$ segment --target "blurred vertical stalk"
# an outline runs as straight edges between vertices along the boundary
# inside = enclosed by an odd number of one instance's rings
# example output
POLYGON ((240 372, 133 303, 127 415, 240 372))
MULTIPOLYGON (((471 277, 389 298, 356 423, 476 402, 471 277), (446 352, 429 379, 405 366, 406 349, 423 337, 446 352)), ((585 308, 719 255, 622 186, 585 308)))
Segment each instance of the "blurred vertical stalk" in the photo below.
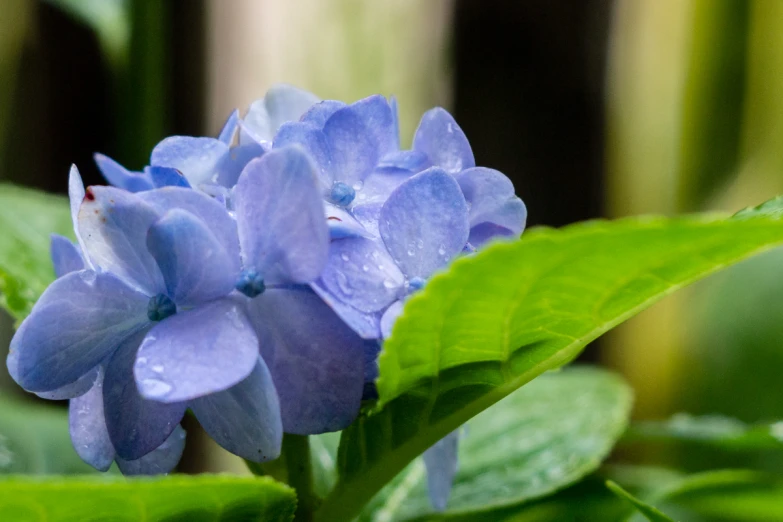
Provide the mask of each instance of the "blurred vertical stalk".
POLYGON ((16 74, 23 46, 28 30, 33 10, 33 4, 31 0, 6 0, 2 5, 3 13, 0 17, 0 78, 4 78, 0 83, 0 165, 4 165, 6 142, 10 127, 10 118, 14 92, 17 86, 16 74))

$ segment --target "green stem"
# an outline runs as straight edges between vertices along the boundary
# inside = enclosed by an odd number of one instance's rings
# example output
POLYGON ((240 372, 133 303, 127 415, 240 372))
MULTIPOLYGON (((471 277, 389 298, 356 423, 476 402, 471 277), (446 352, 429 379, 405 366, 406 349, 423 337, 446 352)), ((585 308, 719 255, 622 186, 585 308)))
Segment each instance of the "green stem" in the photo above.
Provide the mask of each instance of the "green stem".
POLYGON ((283 440, 282 453, 287 471, 288 484, 296 490, 298 501, 294 522, 311 522, 313 518, 313 513, 318 506, 319 500, 313 492, 313 474, 311 464, 310 446, 308 436, 285 434, 283 440))

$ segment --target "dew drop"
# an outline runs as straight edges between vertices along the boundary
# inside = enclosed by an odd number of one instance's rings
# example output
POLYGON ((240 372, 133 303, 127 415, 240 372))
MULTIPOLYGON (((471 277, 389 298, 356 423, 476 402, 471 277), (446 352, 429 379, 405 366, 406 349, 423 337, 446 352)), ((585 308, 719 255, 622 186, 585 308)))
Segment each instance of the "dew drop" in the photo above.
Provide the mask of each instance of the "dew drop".
POLYGON ((414 250, 410 249, 407 252, 408 256, 412 256, 411 257, 415 255, 415 254, 414 250))
POLYGON ((151 367, 152 371, 153 371, 157 373, 161 373, 164 371, 164 367, 161 365, 154 365, 151 367))
POLYGON ((418 249, 423 249, 424 245, 424 241, 421 239, 420 239, 417 241, 417 245, 418 249))
POLYGON ((350 284, 346 275, 341 272, 337 272, 337 282, 340 289, 344 294, 349 296, 353 294, 353 290, 350 284))
POLYGON ((352 188, 357 191, 362 189, 363 187, 363 183, 362 181, 358 181, 352 185, 352 188))
POLYGON ((145 357, 138 357, 136 363, 140 365, 145 365, 147 362, 147 358, 145 357))
POLYGON ((341 253, 341 259, 345 262, 349 261, 349 258, 347 254, 343 253, 342 255, 341 253))
POLYGON ((145 395, 155 398, 163 398, 171 392, 173 388, 171 385, 159 379, 149 378, 141 380, 141 384, 144 389, 145 395))
POLYGON ((383 281, 383 286, 388 289, 392 289, 396 286, 393 281, 387 279, 383 281))
POLYGON ((369 266, 367 265, 362 265, 362 269, 364 272, 368 272, 369 270, 369 266))
POLYGON ((438 252, 439 255, 444 256, 446 252, 446 249, 444 245, 440 245, 438 252))

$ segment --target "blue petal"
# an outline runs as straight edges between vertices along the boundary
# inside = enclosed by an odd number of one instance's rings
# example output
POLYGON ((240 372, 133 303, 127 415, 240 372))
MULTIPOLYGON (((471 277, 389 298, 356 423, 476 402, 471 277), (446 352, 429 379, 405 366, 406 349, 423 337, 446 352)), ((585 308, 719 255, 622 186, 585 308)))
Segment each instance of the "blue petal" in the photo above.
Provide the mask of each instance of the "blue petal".
POLYGON ((399 145, 399 139, 396 119, 388 100, 383 95, 374 95, 358 101, 349 106, 354 113, 358 116, 375 141, 379 158, 397 150, 399 145))
POLYGON ((239 111, 235 109, 226 120, 217 138, 220 141, 230 146, 232 142, 238 126, 240 116, 239 115, 239 111))
MULTIPOLYGON (((286 84, 276 84, 268 90, 265 97, 252 103, 243 122, 243 132, 246 128, 257 140, 271 142, 275 134, 282 124, 289 121, 298 121, 309 108, 320 100, 311 93, 286 84)), ((249 141, 246 131, 240 134, 240 143, 247 143, 249 141)))
POLYGON ((382 310, 397 299, 404 282, 404 276, 380 242, 362 238, 348 238, 332 241, 329 252, 329 261, 322 274, 321 278, 326 289, 344 303, 350 305, 362 312, 370 313, 382 310))
POLYGON ((473 248, 473 252, 475 252, 476 247, 481 247, 490 241, 501 239, 517 239, 519 236, 513 233, 508 229, 492 223, 481 223, 471 228, 469 239, 469 243, 473 248))
POLYGON ((85 394, 71 400, 69 404, 69 428, 71 440, 76 453, 88 464, 100 471, 107 471, 114 460, 116 453, 109 436, 104 415, 103 396, 103 370, 91 375, 93 379, 91 388, 85 394))
POLYGON ((450 114, 445 109, 437 107, 424 114, 414 136, 413 149, 425 153, 433 165, 440 167, 448 173, 455 174, 465 169, 476 166, 470 145, 464 133, 450 114))
POLYGON ((93 157, 95 162, 105 179, 113 186, 132 192, 139 192, 153 188, 152 182, 147 174, 140 172, 136 172, 130 171, 109 157, 99 153, 95 153, 93 157))
POLYGON ((393 123, 393 131, 396 138, 396 143, 394 149, 396 150, 400 148, 400 135, 399 116, 398 103, 396 97, 391 96, 389 100, 389 105, 392 113, 393 123))
POLYGON ((164 290, 163 278, 154 259, 147 250, 146 243, 147 231, 152 224, 160 218, 158 212, 135 194, 111 187, 95 186, 88 189, 79 213, 79 230, 84 241, 84 252, 94 264, 103 270, 111 272, 124 281, 149 296, 156 295, 164 290))
POLYGON ((161 216, 170 210, 179 209, 189 212, 206 224, 214 235, 221 243, 229 255, 233 258, 239 258, 239 243, 237 232, 236 221, 229 215, 224 204, 217 201, 213 198, 199 191, 186 189, 178 187, 167 187, 165 188, 144 192, 138 195, 143 201, 153 207, 161 216))
POLYGON ((341 208, 326 202, 325 207, 327 223, 329 230, 330 238, 337 239, 351 237, 372 237, 359 221, 355 219, 351 213, 341 208))
POLYGON ((93 385, 99 371, 102 371, 99 366, 85 374, 74 382, 63 386, 54 390, 36 393, 37 396, 47 400, 64 400, 76 398, 86 393, 93 385))
POLYGON ((423 458, 427 471, 427 481, 430 500, 434 509, 441 512, 446 509, 452 486, 458 467, 458 453, 459 431, 457 430, 448 435, 424 452, 423 458))
POLYGON ((291 147, 271 151, 259 159, 252 161, 242 173, 235 191, 235 203, 238 230, 242 249, 244 268, 257 270, 267 282, 287 282, 304 283, 317 279, 326 261, 329 244, 329 237, 321 195, 316 186, 314 166, 306 154, 299 149, 291 147))
POLYGON ((215 181, 218 171, 218 167, 225 156, 229 151, 228 145, 214 138, 181 136, 172 136, 165 139, 156 145, 151 154, 150 165, 174 168, 181 172, 192 186, 198 186, 203 183, 215 181))
POLYGON ((333 100, 325 100, 311 106, 310 109, 299 119, 303 123, 307 123, 313 125, 319 129, 323 128, 327 120, 337 111, 348 106, 344 102, 333 100))
POLYGON ((332 167, 331 154, 324 133, 313 125, 299 122, 290 122, 282 125, 274 139, 273 148, 281 148, 294 145, 302 147, 314 161, 317 167, 318 178, 323 190, 331 188, 334 178, 332 167))
POLYGON ((525 205, 515 194, 512 182, 502 173, 492 169, 478 167, 465 170, 454 175, 457 180, 470 207, 471 243, 478 246, 492 236, 488 233, 492 228, 485 225, 493 225, 506 231, 498 230, 497 234, 518 237, 523 231, 525 227, 527 212, 525 205), (474 235, 473 230, 482 224, 484 233, 474 235))
POLYGON ((383 314, 381 318, 381 332, 384 339, 390 338, 394 323, 402 312, 404 303, 400 300, 393 303, 383 314))
POLYGON ((221 446, 232 453, 253 462, 263 462, 277 458, 280 454, 283 430, 278 396, 269 371, 262 358, 256 357, 256 363, 251 373, 243 380, 227 390, 196 399, 191 402, 191 409, 206 432, 221 446))
POLYGON ((323 132, 331 154, 332 168, 335 181, 341 181, 359 190, 364 179, 370 174, 380 158, 379 144, 376 137, 364 124, 361 115, 349 106, 334 113, 325 124, 323 132))
POLYGON ((386 201, 391 193, 400 185, 412 176, 412 173, 404 170, 377 170, 369 175, 365 181, 362 189, 357 197, 357 205, 378 205, 378 209, 386 201))
POLYGON ((65 237, 57 234, 51 234, 51 255, 56 277, 61 277, 68 273, 81 270, 85 268, 85 264, 78 246, 65 237))
POLYGON ((375 201, 367 204, 363 203, 355 205, 351 210, 351 212, 356 220, 361 224, 368 233, 370 238, 379 238, 380 236, 378 226, 378 222, 380 218, 380 213, 382 206, 386 198, 382 201, 375 201))
POLYGON ((316 295, 306 287, 300 290, 269 290, 249 303, 249 312, 254 321, 260 340, 261 353, 271 372, 280 400, 284 432, 305 435, 342 430, 352 423, 359 411, 364 383, 364 341, 357 335, 316 295))
POLYGON ((80 208, 86 195, 83 182, 76 166, 72 164, 69 175, 69 183, 68 190, 71 215, 73 227, 81 253, 87 268, 94 268, 86 252, 85 245, 79 230, 78 219, 80 208))
POLYGON ((258 339, 240 303, 231 299, 222 299, 166 318, 151 329, 139 350, 134 370, 137 385, 140 392, 144 397, 164 402, 178 402, 192 399, 227 389, 243 379, 253 370, 258 354, 258 339))
POLYGON ((139 329, 147 322, 146 311, 148 298, 130 288, 109 273, 97 273, 85 270, 68 274, 54 281, 43 294, 13 337, 10 349, 17 359, 16 380, 22 387, 30 391, 51 391, 72 383, 94 368, 130 335, 139 329))
POLYGON ((116 461, 121 472, 126 476, 149 475, 156 475, 167 474, 172 471, 180 461, 185 445, 186 433, 184 429, 178 425, 167 439, 156 449, 144 456, 136 460, 125 460, 118 456, 116 461))
POLYGON ((168 296, 180 306, 193 305, 228 295, 232 291, 240 270, 238 257, 231 257, 221 243, 208 228, 205 223, 189 212, 179 209, 175 209, 168 212, 149 229, 146 246, 157 261, 164 279, 168 296))
POLYGON ((437 168, 433 168, 412 177, 395 189, 381 209, 379 230, 388 251, 408 278, 416 277, 427 278, 461 252, 467 241, 469 233, 468 208, 460 187, 453 177, 437 168))
MULTIPOLYGON (((246 165, 252 160, 261 156, 266 152, 266 149, 257 143, 249 143, 231 148, 219 166, 219 171, 216 183, 224 187, 230 188, 234 186, 246 165)), ((198 189, 204 190, 204 183, 198 189)))
POLYGON ((187 406, 185 402, 169 404, 145 399, 138 392, 134 382, 133 368, 139 346, 147 332, 141 331, 131 337, 119 347, 107 365, 104 378, 103 397, 106 422, 109 435, 118 455, 125 460, 135 460, 151 452, 163 443, 179 423, 184 415, 187 406))
POLYGON ((158 188, 170 186, 175 186, 187 188, 191 188, 191 187, 184 175, 175 168, 158 166, 145 167, 145 171, 152 181, 154 187, 158 188))
POLYGON ((362 312, 351 306, 342 302, 326 288, 323 281, 319 280, 309 285, 320 298, 352 329, 362 338, 368 340, 373 340, 381 337, 380 330, 380 313, 368 313, 362 312))

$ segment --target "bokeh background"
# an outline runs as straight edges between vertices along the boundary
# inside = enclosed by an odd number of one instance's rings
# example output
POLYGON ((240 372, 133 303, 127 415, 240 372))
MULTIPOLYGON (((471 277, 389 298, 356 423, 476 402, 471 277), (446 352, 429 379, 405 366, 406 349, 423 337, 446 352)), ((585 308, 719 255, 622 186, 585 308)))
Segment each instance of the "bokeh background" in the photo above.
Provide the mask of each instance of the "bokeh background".
MULTIPOLYGON (((213 135, 233 108, 244 109, 273 83, 288 82, 327 97, 351 101, 375 93, 398 96, 404 143, 408 143, 423 111, 438 104, 450 109, 470 139, 478 163, 506 172, 529 207, 530 225, 560 226, 585 219, 714 210, 732 212, 783 192, 783 0, 198 0, 3 0, 0 12, 0 179, 64 194, 69 165, 76 162, 87 183, 102 183, 91 154, 102 151, 134 170, 146 164, 151 147, 168 134, 213 135)), ((664 419, 679 411, 728 415, 750 422, 783 419, 783 252, 772 252, 738 266, 663 301, 588 348, 582 358, 618 370, 637 391, 636 418, 664 419)), ((243 469, 242 464, 197 436, 191 436, 182 471, 243 469)), ((0 427, 42 407, 13 386, 0 369, 0 427)), ((706 465, 695 453, 674 448, 637 448, 631 459, 661 463, 666 460, 697 469, 706 465)), ((11 320, 0 317, 0 351, 6 348, 12 332, 11 320)), ((757 465, 783 469, 783 462, 764 457, 757 465)), ((55 421, 40 429, 61 429, 55 421)), ((0 433, 0 473, 4 468, 0 433)))

